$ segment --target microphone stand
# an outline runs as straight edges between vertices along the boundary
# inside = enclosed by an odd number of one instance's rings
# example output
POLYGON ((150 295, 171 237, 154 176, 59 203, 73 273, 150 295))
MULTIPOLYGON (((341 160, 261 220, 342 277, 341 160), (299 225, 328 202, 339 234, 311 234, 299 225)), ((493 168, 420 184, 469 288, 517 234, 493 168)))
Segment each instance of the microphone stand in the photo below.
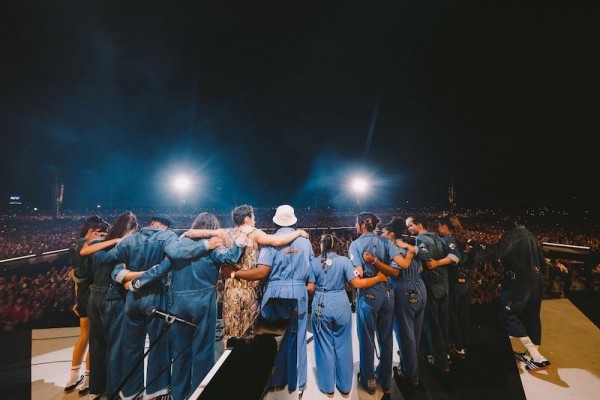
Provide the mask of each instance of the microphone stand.
MULTIPOLYGON (((154 342, 152 342, 148 348, 143 354, 141 358, 133 367, 115 391, 110 400, 120 400, 120 391, 128 380, 129 380, 140 363, 142 363, 151 350, 161 339, 164 335, 169 329, 176 321, 174 316, 168 315, 164 318, 166 324, 162 332, 158 336, 154 342)), ((168 366, 162 370, 160 372, 153 380, 149 382, 142 388, 140 392, 136 393, 133 397, 135 400, 139 395, 143 393, 147 386, 153 382, 165 372, 172 365, 173 361, 172 359, 168 366)), ((193 326, 197 329, 197 325, 190 323, 186 321, 189 325, 187 326, 193 326)), ((178 358, 181 354, 176 357, 178 358)))

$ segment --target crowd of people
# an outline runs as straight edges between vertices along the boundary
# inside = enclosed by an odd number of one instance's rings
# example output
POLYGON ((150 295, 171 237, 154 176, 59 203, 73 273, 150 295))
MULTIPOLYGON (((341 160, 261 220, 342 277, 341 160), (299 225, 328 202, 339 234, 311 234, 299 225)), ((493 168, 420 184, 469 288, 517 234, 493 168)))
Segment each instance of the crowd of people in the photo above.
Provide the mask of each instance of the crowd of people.
MULTIPOLYGON (((0 217, 0 260, 68 248, 78 239, 76 234, 86 216, 75 214, 65 214, 56 219, 46 216, 4 215, 0 217)), ((528 224, 540 242, 548 242, 589 247, 594 252, 600 252, 600 234, 598 225, 577 223, 573 220, 560 214, 531 217, 528 224)), ((492 211, 478 211, 460 210, 457 214, 465 226, 465 236, 483 243, 492 243, 499 239, 502 232, 498 225, 499 213, 492 211)), ((308 231, 318 228, 332 229, 342 227, 353 227, 355 215, 354 211, 331 211, 302 209, 298 211, 303 215, 302 227, 308 231)), ((395 215, 415 214, 434 219, 443 214, 444 210, 400 209, 385 209, 376 211, 382 220, 389 220, 395 215)), ((261 228, 266 229, 272 227, 268 222, 272 209, 256 209, 256 218, 261 228)), ((186 229, 193 221, 196 215, 190 214, 172 215, 176 222, 175 228, 186 229)), ((149 210, 140 210, 135 212, 139 219, 147 219, 156 212, 149 210)), ((228 211, 216 210, 212 212, 222 221, 229 221, 228 211)), ((103 218, 110 220, 117 217, 119 211, 111 211, 103 218)), ((317 242, 312 243, 317 247, 317 242)))
MULTIPOLYGON (((381 216, 391 222, 381 225, 382 219, 373 213, 333 212, 323 213, 307 212, 299 223, 291 206, 280 206, 272 219, 272 210, 256 210, 246 205, 232 211, 233 228, 221 229, 219 220, 226 221, 226 214, 179 215, 176 221, 163 213, 138 217, 151 221, 150 226, 138 229, 136 216, 129 212, 116 215, 112 227, 97 216, 85 218, 78 236, 81 218, 28 218, 4 219, 1 250, 6 258, 69 247, 72 255, 69 265, 32 276, 11 271, 10 276, 0 276, 0 315, 3 330, 48 326, 53 318, 77 315, 82 332, 74 352, 71 376, 64 389, 90 393, 92 398, 132 398, 145 391, 151 397, 171 396, 184 399, 208 372, 213 363, 217 301, 223 304, 224 340, 247 333, 258 315, 273 319, 281 318, 282 310, 272 309, 272 297, 297 300, 296 314, 286 311, 296 327, 284 338, 282 354, 297 352, 296 365, 289 365, 287 356, 277 360, 279 375, 271 378, 271 386, 298 390, 300 398, 306 384, 306 353, 304 335, 309 314, 320 332, 315 334, 316 355, 327 368, 317 371, 319 390, 331 397, 335 388, 346 397, 353 377, 331 375, 337 363, 348 364, 348 353, 332 359, 327 334, 343 338, 328 325, 337 318, 346 321, 351 305, 356 310, 361 354, 358 382, 370 394, 379 385, 388 396, 392 376, 410 387, 420 386, 416 360, 422 328, 426 360, 432 367, 447 373, 451 356, 467 357, 468 306, 473 303, 493 303, 502 298, 508 271, 501 255, 475 258, 473 248, 486 249, 479 244, 503 242, 504 230, 487 215, 442 217, 431 211, 403 214, 411 217, 400 219, 398 210, 388 210, 381 216), (159 339, 165 322, 151 317, 158 309, 186 317, 197 328, 192 335, 187 327, 175 326, 168 341, 159 339), (146 372, 139 362, 146 333, 154 349, 146 372), (329 291, 344 295, 346 306, 336 307, 336 315, 323 305, 331 301, 329 291), (400 348, 402 363, 392 367, 391 354, 393 335, 400 348), (281 249, 306 255, 292 266, 286 264, 287 256, 280 254, 281 249), (79 375, 89 338, 91 356, 84 375, 79 375), (378 338, 380 365, 374 370, 375 334, 378 338), (342 260, 344 265, 337 274, 326 272, 342 260), (175 233, 172 229, 188 225, 192 229, 175 233), (265 222, 271 218, 276 228, 267 228, 265 222), (27 242, 13 248, 12 239, 27 242), (256 228, 257 220, 263 222, 264 230, 256 228), (177 373, 169 378, 170 364, 177 373), (121 328, 135 335, 121 335, 121 328), (191 297, 205 300, 190 303, 191 297), (144 387, 144 375, 150 378, 144 387)), ((600 265, 586 271, 577 260, 545 259, 549 272, 543 286, 544 298, 560 298, 569 293, 600 289, 600 265)), ((598 237, 592 233, 544 233, 542 224, 534 241, 563 241, 598 249, 598 237)), ((533 341, 523 341, 529 353, 515 353, 531 368, 550 365, 537 351, 540 337, 532 336, 533 341)))
POLYGON ((74 303, 74 283, 69 277, 70 268, 65 266, 59 270, 53 267, 47 271, 31 276, 12 273, 7 277, 0 277, 0 323, 3 331, 25 328, 25 329, 68 326, 74 323, 74 319, 70 311, 74 303))

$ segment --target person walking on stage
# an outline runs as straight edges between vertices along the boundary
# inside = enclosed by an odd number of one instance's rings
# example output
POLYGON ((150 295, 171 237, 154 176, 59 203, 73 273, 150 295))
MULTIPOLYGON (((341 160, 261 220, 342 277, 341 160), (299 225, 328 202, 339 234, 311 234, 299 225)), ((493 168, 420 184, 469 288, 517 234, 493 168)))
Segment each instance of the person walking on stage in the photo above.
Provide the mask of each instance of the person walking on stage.
POLYGON ((528 370, 535 370, 548 367, 551 363, 539 350, 542 329, 540 315, 544 284, 544 278, 547 274, 547 267, 544 255, 537 239, 522 223, 520 217, 507 219, 504 233, 497 244, 489 246, 475 246, 476 260, 481 261, 500 260, 505 269, 505 275, 502 282, 501 291, 499 300, 505 320, 508 335, 519 339, 526 349, 526 352, 515 351, 516 358, 525 363, 528 370))

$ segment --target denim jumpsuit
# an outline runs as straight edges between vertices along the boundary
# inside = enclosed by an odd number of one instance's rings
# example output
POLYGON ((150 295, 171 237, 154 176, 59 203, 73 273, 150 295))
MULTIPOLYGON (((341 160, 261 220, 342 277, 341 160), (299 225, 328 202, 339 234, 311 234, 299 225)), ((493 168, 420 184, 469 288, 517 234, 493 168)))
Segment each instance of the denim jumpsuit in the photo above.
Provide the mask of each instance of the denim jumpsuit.
POLYGON ((193 257, 194 245, 199 242, 184 237, 180 242, 182 247, 176 254, 178 259, 152 268, 132 281, 132 286, 138 290, 171 272, 168 292, 169 312, 178 317, 197 325, 196 329, 180 324, 174 324, 169 331, 170 357, 173 361, 172 374, 172 396, 174 400, 183 400, 198 387, 215 363, 214 357, 217 315, 217 294, 216 285, 220 267, 224 264, 236 264, 243 251, 235 242, 230 249, 222 247, 201 256, 193 257))
POLYGON ((105 261, 107 250, 101 250, 91 255, 92 265, 92 284, 90 288, 90 296, 88 306, 88 313, 90 321, 90 339, 89 343, 90 359, 90 393, 97 395, 105 393, 109 399, 113 397, 119 384, 123 378, 122 361, 121 355, 122 349, 122 332, 125 304, 125 289, 112 280, 111 273, 114 268, 114 263, 105 261))
MULTIPOLYGON (((389 280, 394 289, 395 294, 394 321, 394 331, 400 350, 400 371, 405 379, 414 383, 419 381, 418 364, 418 355, 427 298, 427 294, 425 285, 419 273, 420 263, 417 259, 413 258, 408 268, 400 270, 400 274, 396 277, 390 277, 389 280)), ((406 257, 406 250, 399 248, 399 252, 406 257)))
POLYGON ((326 255, 325 266, 321 257, 313 259, 311 265, 316 284, 316 288, 312 305, 312 325, 315 344, 315 361, 318 387, 322 393, 333 393, 336 387, 342 393, 349 393, 352 387, 353 377, 352 322, 352 313, 350 303, 345 289, 346 283, 356 277, 354 267, 348 258, 329 251, 326 255))
MULTIPOLYGON (((133 371, 132 375, 122 387, 120 395, 126 400, 131 399, 143 390, 144 386, 143 354, 146 333, 148 334, 152 348, 148 356, 146 379, 146 394, 149 398, 167 394, 169 390, 169 357, 167 337, 160 336, 165 329, 165 320, 153 318, 147 314, 154 308, 165 308, 166 303, 165 294, 165 283, 163 278, 147 285, 136 292, 128 292, 126 297, 122 336, 123 356, 123 371, 124 377, 133 371)), ((201 241, 194 243, 193 248, 188 250, 182 248, 177 236, 174 232, 151 227, 143 227, 140 232, 126 237, 113 249, 107 253, 109 260, 122 262, 126 264, 128 269, 132 271, 145 271, 163 261, 165 254, 175 259, 183 252, 186 256, 195 257, 207 251, 207 241, 201 241)))
MULTIPOLYGON (((314 254, 309 240, 300 236, 290 244, 278 247, 268 246, 261 248, 257 264, 270 266, 270 272, 261 304, 261 315, 266 320, 271 321, 280 319, 276 309, 267 306, 271 298, 292 299, 297 300, 297 313, 291 317, 290 324, 283 338, 276 356, 274 370, 271 380, 268 384, 269 388, 281 387, 287 385, 290 391, 305 389, 307 378, 307 358, 306 339, 308 304, 308 295, 306 285, 309 280, 315 281, 310 275, 311 271, 310 264, 314 254)), ((276 235, 293 232, 294 228, 284 227, 277 230, 276 235)))
MULTIPOLYGON (((375 393, 378 381, 385 392, 389 391, 392 377, 392 367, 394 304, 395 298, 394 291, 389 283, 382 282, 369 288, 356 290, 358 295, 356 313, 360 360, 359 361, 359 384, 371 394, 375 393), (380 362, 376 370, 374 366, 375 332, 379 343, 380 362)), ((363 234, 351 243, 349 250, 350 258, 354 266, 363 268, 363 278, 374 277, 377 273, 377 269, 363 260, 363 253, 367 251, 386 264, 391 265, 393 259, 399 252, 390 240, 382 238, 371 232, 363 234)))

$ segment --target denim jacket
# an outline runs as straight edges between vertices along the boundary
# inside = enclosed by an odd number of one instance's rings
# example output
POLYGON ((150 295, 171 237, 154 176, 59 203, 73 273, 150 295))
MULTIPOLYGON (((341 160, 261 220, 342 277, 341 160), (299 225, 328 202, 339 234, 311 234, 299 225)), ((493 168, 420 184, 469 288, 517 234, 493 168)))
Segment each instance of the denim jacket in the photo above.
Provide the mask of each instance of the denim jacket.
POLYGON ((166 255, 174 259, 196 257, 204 253, 208 250, 208 241, 204 240, 194 243, 193 246, 182 246, 182 242, 178 240, 177 235, 172 231, 167 231, 156 228, 148 227, 144 227, 139 232, 125 238, 114 248, 102 256, 102 261, 108 263, 114 263, 121 262, 126 264, 128 270, 120 270, 117 268, 112 274, 113 279, 120 283, 123 276, 130 271, 145 271, 154 266, 161 263, 166 255))
POLYGON ((153 282, 167 275, 167 273, 172 272, 171 290, 177 292, 181 291, 196 290, 214 287, 217 281, 220 266, 226 264, 235 264, 238 260, 244 248, 235 243, 229 248, 221 247, 213 250, 209 253, 198 256, 194 256, 197 251, 196 247, 205 246, 201 241, 195 241, 188 238, 183 238, 180 242, 177 259, 172 261, 167 257, 159 264, 149 269, 141 276, 132 281, 132 291, 136 291, 144 286, 153 282))

